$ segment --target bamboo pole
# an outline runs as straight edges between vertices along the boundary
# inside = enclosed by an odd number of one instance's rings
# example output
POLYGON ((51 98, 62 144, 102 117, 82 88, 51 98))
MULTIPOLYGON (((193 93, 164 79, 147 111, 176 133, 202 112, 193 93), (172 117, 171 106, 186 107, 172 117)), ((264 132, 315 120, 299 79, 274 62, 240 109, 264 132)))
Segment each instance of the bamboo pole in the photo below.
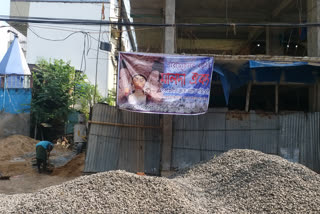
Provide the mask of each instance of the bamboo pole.
POLYGON ((140 125, 126 124, 112 123, 108 122, 92 121, 88 121, 89 124, 105 125, 116 126, 127 127, 142 128, 157 129, 162 129, 162 128, 160 125, 159 127, 153 126, 146 126, 140 125))

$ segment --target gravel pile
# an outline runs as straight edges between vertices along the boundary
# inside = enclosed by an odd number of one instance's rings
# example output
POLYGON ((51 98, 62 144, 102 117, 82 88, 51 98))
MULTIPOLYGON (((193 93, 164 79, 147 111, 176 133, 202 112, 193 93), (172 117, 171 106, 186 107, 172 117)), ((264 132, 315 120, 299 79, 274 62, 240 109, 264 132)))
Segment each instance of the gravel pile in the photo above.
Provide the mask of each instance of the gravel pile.
POLYGON ((8 196, 0 195, 0 212, 3 213, 97 213, 206 213, 205 209, 201 207, 200 201, 191 195, 173 181, 164 178, 144 176, 140 176, 122 171, 111 171, 113 172, 100 173, 88 176, 84 176, 57 186, 53 186, 32 194, 20 194, 8 196))
POLYGON ((33 194, 0 195, 0 213, 202 213, 320 213, 320 176, 302 165, 290 163, 282 158, 250 150, 232 150, 207 162, 196 165, 188 169, 179 172, 170 178, 164 178, 144 176, 140 176, 122 171, 113 171, 87 176, 83 176, 60 185, 49 187, 33 194))
POLYGON ((208 201, 217 201, 222 202, 227 210, 231 210, 234 213, 320 213, 320 176, 306 167, 300 164, 292 163, 278 156, 265 154, 261 152, 250 150, 231 150, 218 157, 179 172, 171 178, 182 185, 187 184, 192 187, 200 189, 205 194, 208 201))

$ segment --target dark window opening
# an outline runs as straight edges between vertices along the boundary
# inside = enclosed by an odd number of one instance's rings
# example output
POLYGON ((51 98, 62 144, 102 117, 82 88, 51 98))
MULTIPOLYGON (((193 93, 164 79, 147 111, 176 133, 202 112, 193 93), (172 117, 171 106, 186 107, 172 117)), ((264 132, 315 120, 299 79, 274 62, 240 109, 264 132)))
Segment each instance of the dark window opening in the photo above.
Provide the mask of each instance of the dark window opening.
POLYGON ((222 86, 220 82, 212 82, 211 86, 210 97, 209 103, 209 107, 213 108, 226 107, 226 104, 223 90, 222 86))
POLYGON ((262 85, 253 85, 251 89, 250 102, 250 110, 262 111, 271 112, 275 112, 275 86, 273 85, 268 86, 262 85))
POLYGON ((279 111, 302 111, 307 112, 309 109, 309 91, 308 86, 279 86, 279 111))
POLYGON ((241 87, 232 91, 230 94, 228 108, 230 110, 238 110, 242 111, 245 110, 246 99, 247 85, 245 85, 241 87))
MULTIPOLYGON (((299 111, 308 112, 310 103, 309 102, 309 86, 305 85, 279 85, 278 94, 278 111, 299 111)), ((228 103, 228 106, 226 103, 223 89, 222 85, 219 80, 214 82, 212 82, 210 95, 209 106, 211 108, 221 108, 228 107, 228 110, 244 111, 246 104, 246 98, 248 87, 247 83, 241 87, 230 92, 228 103)), ((276 112, 275 100, 276 94, 276 85, 252 85, 250 94, 249 105, 249 110, 257 111, 272 112, 276 112)))

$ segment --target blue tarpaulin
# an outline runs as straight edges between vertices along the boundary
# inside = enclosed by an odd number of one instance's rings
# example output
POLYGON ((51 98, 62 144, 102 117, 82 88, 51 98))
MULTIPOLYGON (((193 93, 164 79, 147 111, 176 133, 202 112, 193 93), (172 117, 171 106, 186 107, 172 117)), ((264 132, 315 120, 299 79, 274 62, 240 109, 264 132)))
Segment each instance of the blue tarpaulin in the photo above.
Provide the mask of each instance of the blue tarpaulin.
POLYGON ((31 90, 27 84, 25 86, 24 84, 27 76, 31 75, 30 71, 20 46, 17 38, 15 38, 8 50, 3 58, 0 63, 0 77, 1 75, 0 83, 3 87, 0 91, 0 110, 8 113, 16 114, 26 112, 30 112, 31 94, 31 90))
POLYGON ((267 61, 263 61, 249 60, 250 68, 254 68, 271 67, 288 67, 297 66, 308 65, 308 63, 306 62, 281 62, 267 61))
POLYGON ((320 74, 320 64, 311 64, 307 62, 285 62, 263 61, 251 60, 247 61, 243 60, 224 60, 220 61, 215 62, 214 70, 219 73, 224 75, 216 75, 212 77, 220 80, 223 86, 224 93, 227 104, 231 92, 237 89, 246 84, 250 81, 265 82, 280 82, 282 75, 284 76, 283 82, 303 83, 310 84, 315 82, 317 77, 314 73, 320 74), (253 77, 252 73, 253 69, 255 72, 255 77, 253 77))
POLYGON ((31 90, 29 87, 28 89, 24 88, 22 89, 12 89, 0 90, 0 111, 4 111, 4 112, 13 114, 26 113, 30 113, 31 94, 31 90))
POLYGON ((263 61, 259 61, 249 60, 250 68, 254 68, 256 72, 256 81, 261 82, 280 82, 281 75, 284 73, 284 82, 305 83, 309 84, 315 82, 316 78, 313 74, 313 72, 320 71, 320 67, 315 64, 310 64, 307 62, 283 62, 263 61))
POLYGON ((227 105, 228 103, 229 97, 231 92, 236 89, 239 88, 247 83, 247 82, 252 80, 252 76, 251 72, 249 68, 249 63, 246 61, 216 61, 214 66, 214 70, 215 72, 223 74, 224 75, 216 75, 212 78, 219 79, 221 79, 220 80, 222 84, 226 102, 227 105))

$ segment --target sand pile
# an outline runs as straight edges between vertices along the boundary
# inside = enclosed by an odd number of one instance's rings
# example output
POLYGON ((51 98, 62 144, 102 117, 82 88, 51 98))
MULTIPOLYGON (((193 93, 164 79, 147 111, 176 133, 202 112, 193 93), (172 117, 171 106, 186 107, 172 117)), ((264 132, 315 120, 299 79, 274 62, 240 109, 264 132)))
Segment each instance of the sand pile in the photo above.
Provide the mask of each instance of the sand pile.
POLYGON ((84 168, 85 156, 85 155, 86 154, 82 153, 76 156, 71 160, 63 166, 59 167, 54 169, 52 174, 50 175, 54 176, 73 177, 81 176, 84 168))
POLYGON ((35 146, 39 141, 36 140, 26 136, 20 135, 14 135, 1 139, 0 140, 0 161, 5 160, 10 160, 15 157, 17 157, 29 152, 34 152, 35 150, 35 146))
MULTIPOLYGON (((1 139, 0 140, 0 172, 4 175, 11 176, 24 174, 37 173, 37 171, 33 169, 32 164, 32 160, 35 159, 35 145, 40 141, 29 137, 21 135, 14 135, 1 139)), ((58 164, 63 165, 74 156, 72 151, 61 145, 55 145, 53 150, 50 155, 50 162, 53 164, 58 164)), ((84 157, 80 158, 77 157, 74 161, 75 162, 71 161, 67 166, 56 173, 57 176, 80 176, 82 171, 81 164, 84 165, 84 157)))
POLYGON ((84 176, 57 186, 53 186, 32 194, 0 195, 0 213, 114 213, 320 213, 320 179, 319 175, 299 164, 293 164, 277 156, 267 155, 260 152, 249 150, 232 150, 209 161, 180 172, 170 178, 165 178, 141 176, 121 171, 112 171, 88 176, 84 176))

